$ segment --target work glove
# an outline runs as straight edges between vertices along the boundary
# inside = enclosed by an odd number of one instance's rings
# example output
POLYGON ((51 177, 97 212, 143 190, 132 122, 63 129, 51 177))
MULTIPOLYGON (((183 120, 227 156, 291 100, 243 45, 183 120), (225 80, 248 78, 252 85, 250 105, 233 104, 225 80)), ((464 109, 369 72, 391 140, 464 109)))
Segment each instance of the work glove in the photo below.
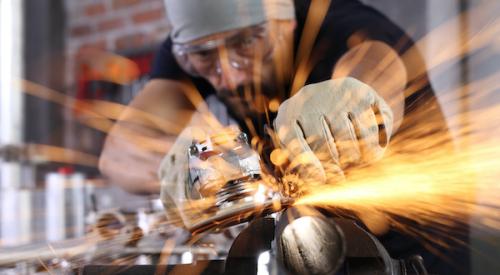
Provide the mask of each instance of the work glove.
POLYGON ((347 77, 304 86, 299 92, 280 105, 275 123, 275 127, 282 151, 287 153, 290 163, 287 169, 287 173, 299 176, 299 185, 309 186, 340 181, 344 179, 344 170, 353 165, 360 165, 372 162, 382 157, 392 133, 393 125, 393 114, 390 108, 382 98, 369 86, 353 78, 347 77))

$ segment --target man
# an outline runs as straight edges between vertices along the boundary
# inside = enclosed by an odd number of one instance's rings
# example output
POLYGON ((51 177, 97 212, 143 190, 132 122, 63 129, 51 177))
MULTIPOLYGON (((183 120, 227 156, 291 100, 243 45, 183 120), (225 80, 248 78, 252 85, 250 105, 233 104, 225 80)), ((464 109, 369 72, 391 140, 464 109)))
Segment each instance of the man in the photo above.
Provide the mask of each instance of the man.
MULTIPOLYGON (((165 152, 169 152, 162 164, 160 175, 163 179, 162 196, 168 212, 186 224, 188 218, 174 211, 182 201, 191 199, 184 192, 185 155, 193 134, 189 126, 208 124, 206 117, 199 122, 199 114, 205 103, 221 124, 237 124, 253 137, 263 137, 265 127, 273 124, 283 150, 289 153, 290 169, 298 172, 307 184, 331 183, 345 178, 344 169, 357 165, 372 162, 381 158, 390 140, 398 137, 398 130, 410 128, 403 115, 420 109, 415 103, 426 98, 426 107, 434 110, 432 118, 445 128, 444 120, 428 87, 422 61, 403 32, 377 11, 353 0, 316 1, 258 0, 166 0, 166 10, 173 26, 170 36, 161 46, 151 75, 152 79, 134 100, 108 138, 100 162, 100 169, 115 182, 132 192, 157 192, 159 188, 155 175, 165 152), (404 89, 415 84, 411 94, 404 95, 404 89), (183 114, 199 109, 194 116, 183 114), (302 169, 307 164, 315 169, 302 169), (303 175, 300 171, 315 171, 303 175)), ((446 274, 457 273, 413 239, 383 230, 381 239, 393 257, 405 257, 422 253, 431 272, 446 274)))
MULTIPOLYGON (((159 188, 156 178, 156 171, 145 167, 157 167, 168 146, 175 138, 175 134, 165 135, 165 132, 180 131, 190 118, 183 115, 177 118, 177 109, 194 109, 187 98, 183 96, 186 85, 181 85, 187 82, 192 83, 205 98, 213 94, 218 94, 227 101, 238 102, 237 97, 228 98, 230 85, 234 85, 225 73, 223 81, 211 75, 212 81, 198 76, 193 77, 181 69, 172 52, 172 40, 168 38, 162 46, 159 53, 149 82, 142 93, 134 99, 130 106, 154 115, 157 119, 138 115, 131 109, 124 114, 122 121, 130 121, 122 124, 122 131, 137 132, 167 144, 161 146, 162 153, 153 158, 139 149, 134 152, 136 146, 119 146, 127 141, 112 136, 118 136, 119 127, 115 128, 108 139, 102 156, 100 165, 105 174, 109 174, 113 180, 132 192, 158 192, 159 188), (141 171, 151 171, 142 175, 125 172, 121 163, 137 159, 133 166, 138 165, 141 171), (176 128, 169 127, 164 121, 175 122, 176 128), (113 150, 114 145, 122 150, 113 150), (127 155, 134 156, 130 159, 127 155)), ((302 40, 301 35, 308 12, 308 2, 296 3, 297 20, 296 22, 293 8, 280 15, 283 19, 271 20, 269 28, 278 29, 270 33, 278 33, 273 50, 272 56, 274 63, 281 62, 273 66, 272 62, 266 61, 263 76, 271 79, 274 74, 280 83, 276 84, 275 98, 283 102, 292 86, 294 52, 305 52, 314 37, 304 40, 302 48, 297 49, 302 40), (274 66, 278 72, 274 73, 274 66)), ((321 33, 327 33, 332 39, 323 38, 314 49, 308 50, 313 53, 309 59, 316 63, 306 83, 298 78, 295 90, 308 83, 315 83, 332 78, 333 66, 348 49, 357 45, 366 38, 361 26, 374 28, 366 17, 359 20, 346 20, 333 27, 323 23, 321 33), (352 23, 360 25, 355 27, 352 23)), ((334 1, 326 15, 329 22, 343 14, 361 9, 363 13, 387 25, 397 33, 389 35, 382 33, 379 41, 390 39, 392 44, 405 43, 403 34, 378 13, 357 2, 345 1, 334 1)), ((393 105, 397 116, 401 116, 401 111, 403 96, 399 95, 398 102, 393 105)), ((396 74, 403 78, 407 72, 403 69, 396 74)), ((345 76, 345 71, 336 70, 339 76, 345 76)), ((268 85, 269 79, 261 79, 262 84, 268 85)), ((229 113, 243 108, 230 108, 229 113)), ((365 72, 360 71, 357 78, 360 79, 365 72)), ((241 72, 237 77, 244 78, 245 74, 241 72)), ((379 79, 380 86, 387 86, 379 79)), ((374 65, 379 60, 370 60, 374 65)), ((262 89, 263 93, 272 89, 262 89)), ((263 18, 254 21, 263 21, 263 18)), ((172 13, 172 9, 166 9, 172 13)), ((268 98, 269 102, 274 98, 268 98)))

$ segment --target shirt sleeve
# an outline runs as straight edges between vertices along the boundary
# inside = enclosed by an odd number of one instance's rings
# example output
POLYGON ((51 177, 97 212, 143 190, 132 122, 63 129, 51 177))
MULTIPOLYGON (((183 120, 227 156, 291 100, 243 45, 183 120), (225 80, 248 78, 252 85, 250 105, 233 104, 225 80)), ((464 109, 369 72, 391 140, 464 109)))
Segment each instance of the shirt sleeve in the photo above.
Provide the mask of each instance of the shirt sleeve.
MULTIPOLYGON (((331 4, 325 20, 329 24, 324 24, 320 32, 322 40, 318 41, 319 45, 327 45, 319 48, 316 54, 318 60, 323 59, 327 52, 331 49, 337 49, 337 53, 343 54, 353 47, 352 43, 360 42, 364 40, 373 40, 380 41, 386 44, 396 51, 400 56, 404 56, 411 48, 415 47, 414 41, 399 27, 384 15, 375 9, 358 1, 344 0, 339 0, 331 4)), ((414 110, 416 106, 429 100, 436 100, 435 94, 426 71, 421 72, 422 66, 425 67, 425 62, 423 57, 418 51, 414 51, 411 58, 402 60, 410 77, 408 80, 407 87, 414 87, 412 94, 405 94, 405 115, 414 110)), ((341 55, 334 57, 338 60, 341 55)))
MULTIPOLYGON (((332 25, 332 31, 344 44, 348 48, 349 38, 353 35, 358 35, 362 38, 376 40, 384 42, 400 53, 406 51, 409 47, 413 46, 413 40, 399 27, 384 15, 377 10, 367 5, 362 4, 358 1, 336 1, 331 7, 335 15, 335 24, 332 25)), ((334 16, 332 13, 330 16, 334 16)))

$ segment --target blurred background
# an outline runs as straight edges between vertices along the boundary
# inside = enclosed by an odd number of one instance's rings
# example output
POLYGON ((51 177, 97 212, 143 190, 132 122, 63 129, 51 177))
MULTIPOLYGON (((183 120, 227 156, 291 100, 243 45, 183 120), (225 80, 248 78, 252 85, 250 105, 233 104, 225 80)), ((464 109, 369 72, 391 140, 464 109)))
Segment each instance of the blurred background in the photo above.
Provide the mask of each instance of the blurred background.
MULTIPOLYGON (((24 252, 29 251, 35 252, 49 243, 64 243, 65 248, 81 245, 80 239, 102 219, 114 220, 116 225, 110 231, 125 228, 130 236, 138 226, 145 235, 153 231, 159 235, 154 238, 163 239, 170 233, 151 230, 162 218, 162 207, 157 196, 137 196, 128 194, 116 187, 98 172, 97 164, 106 134, 108 119, 100 114, 99 101, 105 101, 125 105, 136 95, 147 80, 152 60, 159 45, 168 35, 169 26, 162 0, 0 0, 0 258, 0 272, 32 272, 39 269, 14 258, 26 259, 24 252), (79 105, 91 101, 93 105, 92 112, 82 110, 79 105), (12 81, 13 77, 24 82, 12 81)), ((476 14, 459 15, 479 4, 480 0, 442 0, 438 1, 384 0, 363 0, 389 17, 410 34, 416 41, 428 64, 432 64, 445 47, 448 51, 463 50, 467 53, 464 57, 449 62, 430 72, 431 83, 439 96, 451 90, 465 97, 475 90, 468 83, 499 71, 500 59, 498 55, 483 55, 463 48, 480 26, 481 18, 476 14), (449 26, 437 35, 428 35, 444 24, 449 26)), ((473 274, 493 274, 496 267, 482 261, 482 254, 499 255, 499 246, 483 246, 483 242, 474 241, 475 235, 484 233, 472 231, 473 248, 482 252, 473 254, 473 274)), ((441 103, 445 114, 450 115, 466 111, 486 102, 470 102, 464 100, 457 104, 441 103)), ((217 252, 201 250, 196 252, 179 249, 173 262, 189 261, 193 257, 204 257, 217 252)), ((132 244, 137 255, 150 255, 145 250, 153 248, 160 252, 163 244, 142 238, 143 244, 132 244)), ((64 267, 64 258, 55 252, 53 256, 43 254, 37 265, 50 264, 64 267)), ((454 134, 456 147, 464 146, 459 134, 454 134)), ((497 52, 500 44, 498 37, 490 43, 497 52)), ((500 239, 497 232, 491 235, 492 243, 499 243, 500 239)), ((150 258, 136 258, 134 262, 151 262, 150 258)), ((486 98, 484 100, 498 102, 499 98, 486 98)))

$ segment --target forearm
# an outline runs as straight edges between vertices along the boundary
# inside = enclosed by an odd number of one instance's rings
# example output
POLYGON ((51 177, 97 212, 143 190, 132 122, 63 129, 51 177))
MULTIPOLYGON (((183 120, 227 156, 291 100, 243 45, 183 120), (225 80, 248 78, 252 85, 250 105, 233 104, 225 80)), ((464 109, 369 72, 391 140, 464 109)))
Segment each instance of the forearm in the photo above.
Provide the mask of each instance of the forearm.
POLYGON ((179 131, 183 129, 189 120, 192 108, 184 97, 184 93, 180 84, 176 82, 165 80, 151 80, 129 105, 109 133, 99 160, 99 168, 112 184, 115 184, 132 193, 158 193, 160 188, 157 173, 161 160, 165 156, 179 131))
POLYGON ((147 150, 136 145, 122 137, 109 135, 99 160, 99 168, 102 174, 106 176, 110 183, 117 185, 128 192, 138 194, 144 194, 159 193, 159 182, 157 178, 156 172, 163 156, 159 153, 147 150))

